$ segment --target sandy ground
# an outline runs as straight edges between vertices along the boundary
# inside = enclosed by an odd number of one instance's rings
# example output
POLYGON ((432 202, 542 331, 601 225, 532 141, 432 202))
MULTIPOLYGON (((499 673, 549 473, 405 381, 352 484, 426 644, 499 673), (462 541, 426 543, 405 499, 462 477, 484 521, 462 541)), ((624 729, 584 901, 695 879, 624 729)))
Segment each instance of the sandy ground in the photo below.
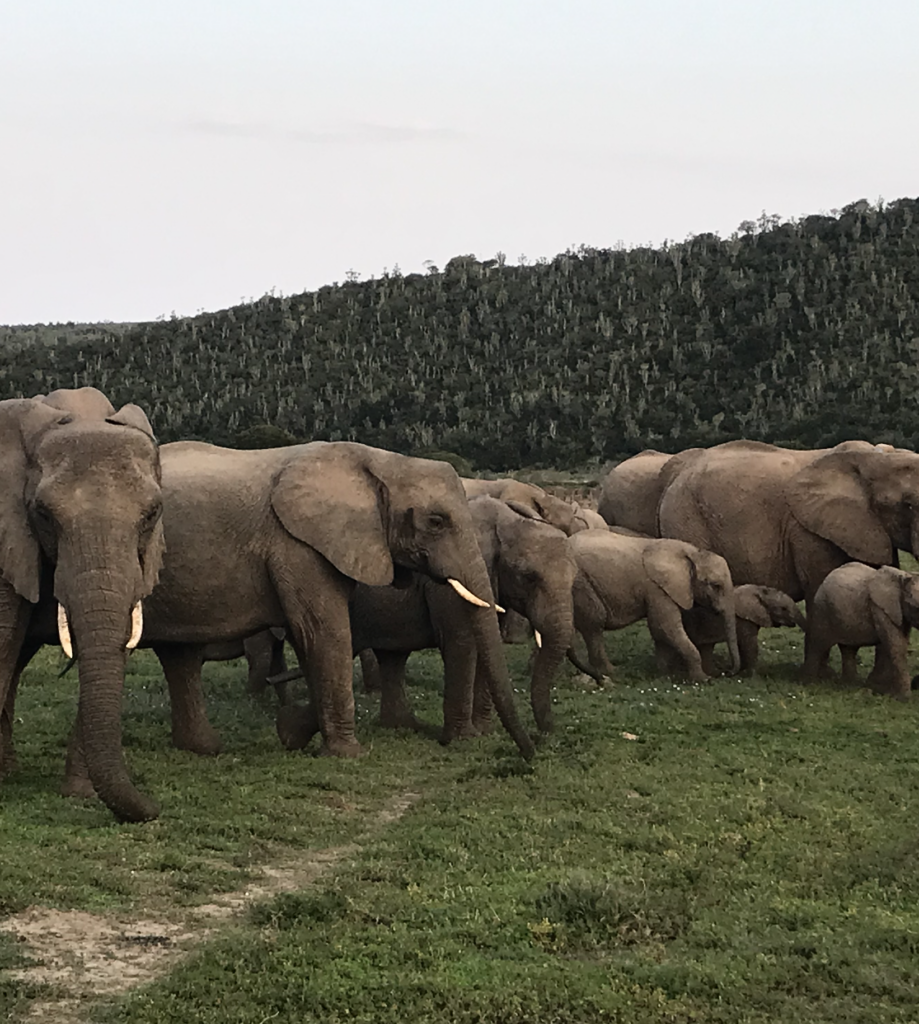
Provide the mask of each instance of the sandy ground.
POLYGON ((25 1020, 47 1024, 78 1024, 87 1020, 86 1015, 95 999, 116 995, 153 980, 174 967, 188 953, 255 902, 265 900, 281 893, 304 889, 356 856, 362 845, 388 825, 398 820, 420 797, 410 791, 390 800, 374 817, 365 831, 352 844, 304 853, 302 857, 262 868, 262 877, 244 890, 220 894, 213 902, 171 914, 169 918, 160 919, 91 914, 83 911, 63 911, 33 906, 0 922, 0 928, 17 936, 33 963, 10 973, 13 977, 54 987, 55 998, 33 1003, 25 1020))

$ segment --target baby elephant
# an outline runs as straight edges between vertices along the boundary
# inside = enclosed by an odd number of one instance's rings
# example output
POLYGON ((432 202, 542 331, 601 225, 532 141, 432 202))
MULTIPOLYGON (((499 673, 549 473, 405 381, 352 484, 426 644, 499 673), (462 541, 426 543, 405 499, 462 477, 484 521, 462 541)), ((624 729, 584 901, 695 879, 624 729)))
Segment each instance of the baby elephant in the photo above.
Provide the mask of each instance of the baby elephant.
POLYGON ((853 561, 836 569, 827 576, 815 594, 809 616, 805 647, 805 674, 812 677, 829 676, 828 657, 833 646, 838 644, 842 658, 842 681, 856 686, 859 682, 856 659, 858 647, 875 646, 875 662, 867 680, 868 686, 878 692, 906 700, 912 689, 906 662, 910 627, 919 627, 919 575, 886 566, 877 569, 853 561))
POLYGON ((698 650, 687 636, 681 614, 700 603, 722 618, 735 672, 739 669, 733 589, 727 562, 720 556, 679 540, 646 538, 588 529, 569 538, 568 543, 579 569, 573 589, 575 630, 583 636, 588 650, 589 665, 583 662, 572 647, 567 654, 575 666, 599 681, 613 672, 603 645, 603 630, 619 629, 645 617, 660 660, 677 658, 681 669, 692 681, 708 678, 698 650))
MULTIPOLYGON (((752 584, 745 584, 734 588, 737 639, 742 672, 753 672, 758 660, 758 632, 763 627, 796 626, 806 630, 806 620, 790 596, 778 589, 752 584)), ((683 613, 683 621, 687 634, 700 652, 703 669, 711 675, 716 674, 713 652, 715 644, 727 640, 723 620, 710 609, 698 605, 683 613)))

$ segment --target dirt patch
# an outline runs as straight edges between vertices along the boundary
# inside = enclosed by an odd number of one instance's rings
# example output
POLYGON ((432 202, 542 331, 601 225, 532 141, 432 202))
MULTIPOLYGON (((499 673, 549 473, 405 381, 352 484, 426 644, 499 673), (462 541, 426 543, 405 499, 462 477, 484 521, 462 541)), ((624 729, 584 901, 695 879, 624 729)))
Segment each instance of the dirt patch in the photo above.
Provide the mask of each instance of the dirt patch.
POLYGON ((116 995, 161 976, 221 926, 252 904, 282 893, 303 889, 356 856, 362 845, 384 828, 400 819, 419 798, 418 793, 405 793, 388 801, 374 816, 365 831, 351 844, 314 851, 278 864, 262 866, 260 878, 245 889, 221 894, 212 902, 159 919, 104 915, 32 907, 0 922, 0 928, 16 936, 33 963, 8 973, 14 978, 52 987, 56 997, 32 1003, 27 1019, 49 1024, 78 1024, 88 1004, 100 997, 116 995))

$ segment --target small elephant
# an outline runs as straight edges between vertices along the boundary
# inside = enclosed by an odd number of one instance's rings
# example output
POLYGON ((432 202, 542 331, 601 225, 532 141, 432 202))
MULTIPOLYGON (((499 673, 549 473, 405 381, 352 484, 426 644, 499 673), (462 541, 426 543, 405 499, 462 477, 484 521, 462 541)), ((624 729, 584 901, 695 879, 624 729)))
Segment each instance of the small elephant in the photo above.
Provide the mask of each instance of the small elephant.
POLYGON ((572 646, 567 655, 575 666, 598 681, 614 673, 603 644, 603 630, 622 628, 645 617, 660 661, 676 655, 691 680, 707 679, 700 654, 683 627, 682 613, 699 604, 711 609, 723 622, 734 673, 740 668, 732 581, 726 562, 719 556, 685 542, 638 537, 592 530, 574 535, 568 542, 579 568, 573 591, 575 628, 586 641, 589 663, 584 663, 572 646))
POLYGON ((816 678, 829 676, 828 659, 832 647, 839 645, 842 661, 842 681, 853 686, 859 683, 856 657, 861 646, 875 646, 875 662, 867 680, 868 686, 878 692, 906 700, 911 694, 911 682, 907 666, 908 641, 911 627, 919 627, 919 575, 887 566, 876 569, 861 563, 849 562, 828 574, 814 596, 812 612, 809 616, 805 647, 805 675, 816 678))
POLYGON ((462 478, 462 483, 468 499, 484 496, 495 498, 505 502, 528 507, 546 522, 570 535, 584 528, 576 522, 576 510, 574 506, 563 499, 549 493, 536 485, 510 478, 486 480, 462 478))
MULTIPOLYGON (((751 584, 734 587, 736 625, 741 671, 754 672, 758 659, 758 632, 763 627, 796 626, 806 630, 806 619, 788 595, 777 589, 751 584)), ((716 674, 713 653, 715 644, 727 640, 722 619, 708 608, 696 606, 683 612, 683 622, 687 634, 700 652, 703 669, 710 675, 716 674)))

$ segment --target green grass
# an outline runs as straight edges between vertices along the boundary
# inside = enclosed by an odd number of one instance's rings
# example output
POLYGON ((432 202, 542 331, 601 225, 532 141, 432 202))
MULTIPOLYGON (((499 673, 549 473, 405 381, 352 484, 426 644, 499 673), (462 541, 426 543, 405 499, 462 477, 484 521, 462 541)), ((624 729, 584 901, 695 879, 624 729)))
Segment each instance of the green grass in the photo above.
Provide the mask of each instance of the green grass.
MULTIPOLYGON (((412 791, 421 797, 400 820, 362 838, 359 853, 307 889, 263 902, 161 981, 96 1009, 91 1019, 126 1024, 188 1022, 550 1022, 915 1022, 919 1005, 919 836, 913 804, 919 776, 918 709, 859 691, 799 685, 791 667, 801 659, 802 636, 794 631, 764 632, 761 676, 688 687, 654 676, 646 630, 641 626, 607 636, 610 653, 621 670, 613 690, 587 691, 567 669, 558 689, 557 731, 528 768, 501 734, 442 749, 428 737, 385 733, 372 725, 372 700, 360 696, 361 734, 371 752, 359 761, 339 762, 283 752, 274 737, 272 707, 246 697, 241 666, 208 666, 209 700, 227 752, 205 760, 170 749, 166 701, 155 662, 144 654, 131 660, 124 741, 135 778, 162 803, 162 818, 145 826, 118 826, 101 805, 67 802, 55 795, 75 689, 69 678, 54 681, 50 654, 25 679, 18 715, 20 772, 2 785, 3 870, 0 874, 0 908, 9 913, 30 903, 98 910, 174 913, 257 876, 259 865, 360 838, 371 815, 393 797, 412 791)), ((409 662, 416 708, 430 722, 438 720, 438 659, 426 654, 409 662)), ((26 1006, 31 993, 14 983, 0 997, 26 1006)), ((523 679, 525 650, 511 649, 513 675, 523 679)))

